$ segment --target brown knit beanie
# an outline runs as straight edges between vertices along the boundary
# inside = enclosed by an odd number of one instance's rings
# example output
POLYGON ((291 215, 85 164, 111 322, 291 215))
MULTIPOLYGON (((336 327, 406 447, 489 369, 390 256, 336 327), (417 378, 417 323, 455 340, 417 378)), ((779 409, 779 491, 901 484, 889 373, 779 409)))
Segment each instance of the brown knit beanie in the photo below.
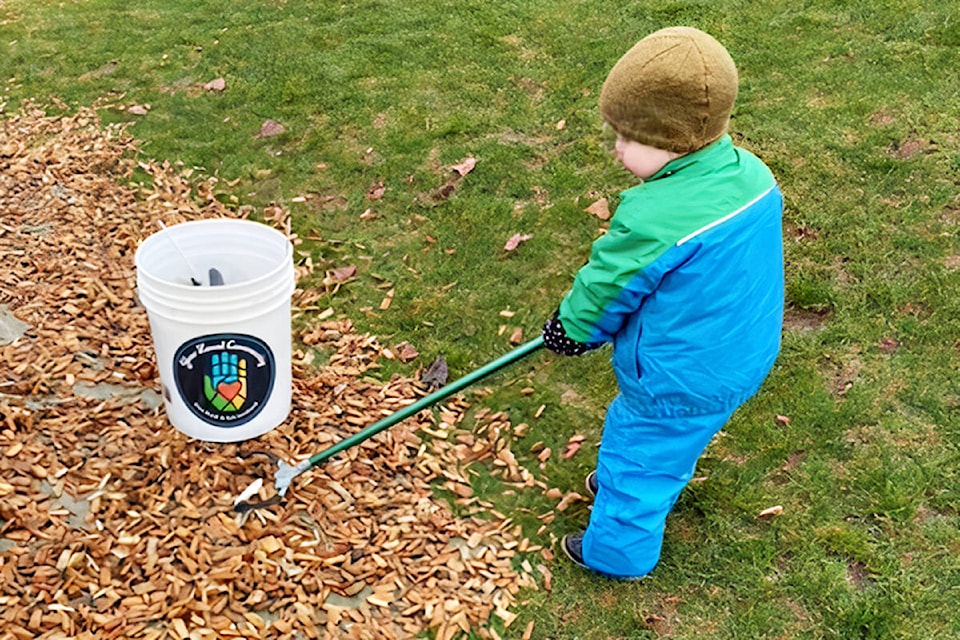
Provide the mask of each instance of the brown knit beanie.
POLYGON ((620 135, 637 142, 677 153, 688 153, 699 149, 718 139, 726 132, 738 87, 738 76, 734 62, 724 47, 710 35, 692 27, 671 27, 652 33, 635 44, 612 68, 601 90, 600 107, 602 116, 620 135))

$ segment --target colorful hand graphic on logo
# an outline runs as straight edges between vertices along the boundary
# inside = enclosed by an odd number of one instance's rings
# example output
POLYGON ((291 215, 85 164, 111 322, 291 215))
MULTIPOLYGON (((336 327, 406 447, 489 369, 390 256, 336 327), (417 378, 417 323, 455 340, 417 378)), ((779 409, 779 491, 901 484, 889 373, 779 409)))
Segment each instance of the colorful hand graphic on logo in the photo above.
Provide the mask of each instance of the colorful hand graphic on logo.
POLYGON ((223 352, 212 355, 210 375, 204 375, 204 394, 213 407, 222 412, 227 413, 238 411, 244 403, 247 394, 246 373, 246 361, 233 354, 223 352))

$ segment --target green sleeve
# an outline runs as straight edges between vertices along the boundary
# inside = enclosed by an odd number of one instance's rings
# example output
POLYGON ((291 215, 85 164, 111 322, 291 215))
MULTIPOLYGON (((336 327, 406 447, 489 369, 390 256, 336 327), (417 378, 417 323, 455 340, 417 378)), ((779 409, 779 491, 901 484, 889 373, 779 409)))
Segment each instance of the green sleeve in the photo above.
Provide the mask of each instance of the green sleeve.
POLYGON ((641 203, 624 199, 612 220, 610 230, 594 242, 589 260, 578 272, 570 290, 560 304, 560 319, 569 337, 580 342, 609 342, 619 328, 627 314, 635 310, 644 295, 654 289, 659 279, 645 278, 642 270, 670 247, 670 243, 658 234, 655 226, 643 225, 642 216, 632 215, 641 203))

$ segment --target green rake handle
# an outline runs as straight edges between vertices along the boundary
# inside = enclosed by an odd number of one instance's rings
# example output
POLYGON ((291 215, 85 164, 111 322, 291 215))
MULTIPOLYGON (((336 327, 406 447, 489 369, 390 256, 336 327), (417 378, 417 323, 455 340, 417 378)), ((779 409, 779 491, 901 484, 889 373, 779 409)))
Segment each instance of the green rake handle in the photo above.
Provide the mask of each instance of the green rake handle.
POLYGON ((361 443, 388 428, 447 398, 452 395, 536 351, 543 347, 543 337, 539 336, 504 355, 390 415, 301 462, 296 465, 289 465, 281 460, 277 463, 279 467, 275 480, 275 486, 279 495, 283 496, 295 477, 335 455, 361 443))

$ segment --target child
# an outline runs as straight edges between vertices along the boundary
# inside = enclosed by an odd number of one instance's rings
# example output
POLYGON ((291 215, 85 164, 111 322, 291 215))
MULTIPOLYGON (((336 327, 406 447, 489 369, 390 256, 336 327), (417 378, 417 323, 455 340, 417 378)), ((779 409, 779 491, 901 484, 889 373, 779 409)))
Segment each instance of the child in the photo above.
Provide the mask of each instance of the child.
POLYGON ((596 496, 586 532, 563 537, 562 548, 576 564, 615 578, 638 578, 647 575, 659 561, 667 514, 692 476, 698 457, 735 410, 758 390, 778 354, 783 311, 782 198, 771 171, 755 156, 734 146, 726 132, 737 91, 737 69, 724 47, 710 36, 694 28, 677 27, 660 30, 639 41, 614 66, 601 89, 601 115, 617 135, 616 158, 643 182, 625 191, 607 232, 593 243, 589 262, 578 271, 570 290, 542 332, 547 347, 560 354, 577 355, 612 340, 614 369, 620 392, 607 410, 596 470, 587 477, 587 489, 596 496))

